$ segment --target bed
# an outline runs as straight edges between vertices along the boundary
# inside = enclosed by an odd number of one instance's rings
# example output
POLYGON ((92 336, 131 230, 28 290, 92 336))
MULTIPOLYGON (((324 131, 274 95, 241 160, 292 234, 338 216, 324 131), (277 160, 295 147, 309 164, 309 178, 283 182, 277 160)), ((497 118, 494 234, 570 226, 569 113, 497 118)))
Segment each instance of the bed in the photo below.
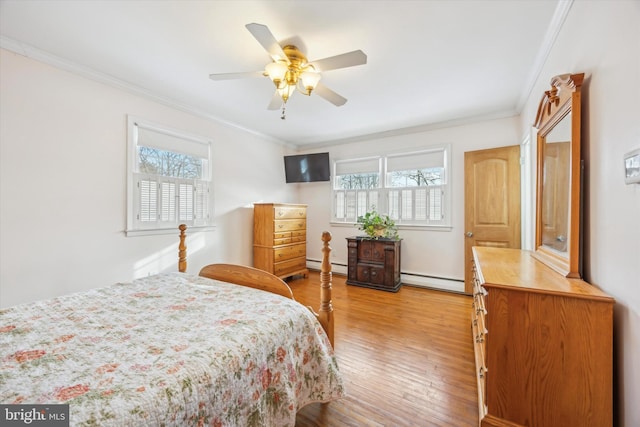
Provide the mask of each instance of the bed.
POLYGON ((277 277, 250 267, 216 264, 204 267, 198 276, 186 273, 185 227, 181 226, 179 250, 179 271, 142 278, 133 281, 0 310, 0 404, 69 404, 70 424, 74 426, 168 426, 203 425, 226 426, 294 426, 297 409, 313 402, 328 402, 344 396, 344 385, 333 350, 329 233, 323 233, 323 255, 319 314, 295 301, 288 285, 277 277))

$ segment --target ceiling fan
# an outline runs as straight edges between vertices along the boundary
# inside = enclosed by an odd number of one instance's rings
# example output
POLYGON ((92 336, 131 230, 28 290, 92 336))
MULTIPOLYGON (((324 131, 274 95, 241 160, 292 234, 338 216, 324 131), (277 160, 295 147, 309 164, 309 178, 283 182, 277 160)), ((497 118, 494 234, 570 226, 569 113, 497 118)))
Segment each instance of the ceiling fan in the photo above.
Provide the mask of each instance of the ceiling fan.
POLYGON ((285 104, 296 90, 305 95, 309 96, 314 93, 337 106, 345 105, 347 99, 320 83, 321 73, 326 71, 359 65, 366 64, 367 56, 361 50, 357 50, 342 54, 310 62, 302 52, 296 46, 288 44, 284 46, 280 45, 266 25, 251 23, 245 26, 269 54, 273 61, 265 66, 264 71, 210 74, 209 77, 213 80, 223 80, 266 76, 270 78, 276 88, 268 109, 275 110, 282 107, 281 119, 285 119, 285 104))

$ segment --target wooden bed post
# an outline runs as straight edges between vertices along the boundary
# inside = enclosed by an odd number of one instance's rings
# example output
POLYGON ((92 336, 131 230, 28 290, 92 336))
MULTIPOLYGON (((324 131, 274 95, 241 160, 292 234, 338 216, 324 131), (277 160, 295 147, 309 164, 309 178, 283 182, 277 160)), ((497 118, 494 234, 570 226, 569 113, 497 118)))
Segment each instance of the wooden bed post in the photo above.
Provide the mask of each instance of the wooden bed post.
POLYGON ((186 251, 185 240, 186 236, 185 232, 188 227, 184 224, 180 224, 178 228, 179 228, 180 232, 179 255, 178 266, 178 270, 183 273, 186 272, 187 266, 186 251))
POLYGON ((325 231, 322 234, 323 247, 322 248, 323 256, 320 275, 321 299, 321 303, 318 316, 319 321, 325 330, 332 346, 334 346, 334 325, 332 301, 332 276, 330 260, 331 247, 328 245, 332 237, 330 232, 325 231))

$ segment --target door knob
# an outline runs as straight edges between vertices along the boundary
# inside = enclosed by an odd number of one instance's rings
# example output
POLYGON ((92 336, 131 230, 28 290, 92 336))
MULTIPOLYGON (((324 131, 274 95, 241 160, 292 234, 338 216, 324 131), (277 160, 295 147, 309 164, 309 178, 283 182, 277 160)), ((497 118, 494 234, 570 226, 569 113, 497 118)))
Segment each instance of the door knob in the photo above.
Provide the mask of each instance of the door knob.
POLYGON ((473 236, 473 232, 469 231, 465 233, 466 237, 471 237, 473 236))

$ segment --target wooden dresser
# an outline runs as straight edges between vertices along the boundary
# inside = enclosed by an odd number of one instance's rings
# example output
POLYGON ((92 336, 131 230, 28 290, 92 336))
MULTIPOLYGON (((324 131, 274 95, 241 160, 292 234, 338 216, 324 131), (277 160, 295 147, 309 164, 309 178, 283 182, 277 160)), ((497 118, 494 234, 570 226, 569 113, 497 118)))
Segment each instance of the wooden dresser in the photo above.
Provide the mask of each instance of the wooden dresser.
POLYGON ((382 290, 397 292, 401 286, 400 265, 400 254, 401 240, 375 239, 360 237, 347 238, 348 250, 348 270, 346 284, 357 285, 382 290))
POLYGON ((253 249, 254 267, 271 273, 281 278, 302 274, 306 277, 308 273, 306 266, 306 205, 296 204, 256 203, 254 207, 254 244, 253 249))
POLYGON ((533 258, 530 252, 513 249, 474 247, 474 295, 472 325, 478 383, 480 426, 556 426, 605 427, 613 424, 612 406, 613 299, 593 286, 578 279, 568 279, 533 258))

